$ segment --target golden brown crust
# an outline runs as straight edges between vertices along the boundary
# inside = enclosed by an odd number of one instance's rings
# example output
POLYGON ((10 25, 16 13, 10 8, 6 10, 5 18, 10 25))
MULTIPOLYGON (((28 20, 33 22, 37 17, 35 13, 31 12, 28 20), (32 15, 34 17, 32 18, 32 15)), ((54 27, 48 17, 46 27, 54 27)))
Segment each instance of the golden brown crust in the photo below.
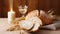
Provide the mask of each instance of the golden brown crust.
POLYGON ((52 23, 53 19, 52 21, 52 17, 51 19, 49 16, 45 11, 41 10, 39 18, 42 20, 43 24, 43 25, 47 25, 52 23))
POLYGON ((39 11, 38 10, 35 10, 31 11, 31 12, 27 14, 25 19, 31 18, 33 16, 38 16, 39 15, 39 11))

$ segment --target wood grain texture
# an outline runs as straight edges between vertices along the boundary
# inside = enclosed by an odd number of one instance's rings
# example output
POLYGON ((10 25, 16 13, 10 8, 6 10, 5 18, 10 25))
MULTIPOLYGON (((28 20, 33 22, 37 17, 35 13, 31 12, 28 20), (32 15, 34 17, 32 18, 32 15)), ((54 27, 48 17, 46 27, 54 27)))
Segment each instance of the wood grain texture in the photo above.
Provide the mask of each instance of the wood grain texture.
MULTIPOLYGON (((0 9, 0 18, 1 16, 1 7, 0 9)), ((1 0, 0 1, 0 8, 1 6, 1 0)))
POLYGON ((4 15, 3 13, 4 16, 2 17, 7 17, 7 14, 9 10, 9 1, 7 0, 3 0, 3 7, 4 13, 3 11, 4 15))
POLYGON ((47 11, 51 9, 50 0, 39 0, 39 7, 42 11, 43 10, 47 11))
POLYGON ((0 18, 4 15, 2 14, 3 12, 3 2, 4 1, 0 0, 0 18))
POLYGON ((14 4, 13 2, 14 6, 13 4, 14 11, 16 12, 16 17, 20 17, 20 13, 18 7, 20 6, 21 2, 21 0, 16 1, 18 0, 14 0, 14 4))
MULTIPOLYGON (((21 16, 18 9, 18 6, 23 5, 21 6, 27 5, 28 7, 28 12, 29 12, 36 9, 41 10, 41 9, 47 11, 51 9, 54 9, 54 14, 59 15, 60 15, 60 9, 59 11, 60 7, 60 0, 14 0, 14 1, 13 5, 14 4, 13 8, 14 6, 14 10, 16 13, 16 17, 20 17, 21 16)), ((0 17, 7 17, 7 14, 10 9, 9 8, 9 4, 8 0, 0 0, 0 17)))
POLYGON ((59 10, 60 6, 59 8, 60 4, 60 1, 58 0, 52 0, 52 1, 51 5, 55 12, 54 14, 60 15, 60 10, 59 12, 60 8, 59 10))
POLYGON ((30 12, 30 11, 38 9, 38 0, 28 0, 27 4, 28 2, 28 12, 30 12))

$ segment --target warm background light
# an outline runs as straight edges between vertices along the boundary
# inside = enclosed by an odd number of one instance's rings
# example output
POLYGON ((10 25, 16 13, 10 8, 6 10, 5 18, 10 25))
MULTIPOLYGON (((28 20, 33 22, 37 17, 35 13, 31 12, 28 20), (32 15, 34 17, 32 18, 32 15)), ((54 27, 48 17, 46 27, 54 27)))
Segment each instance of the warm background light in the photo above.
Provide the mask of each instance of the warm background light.
POLYGON ((13 12, 13 9, 11 7, 10 11, 13 12))
POLYGON ((13 9, 13 0, 9 0, 9 5, 11 12, 13 9))
POLYGON ((6 17, 5 18, 7 17, 7 12, 11 9, 9 3, 9 1, 13 1, 13 3, 11 2, 12 3, 11 6, 13 5, 14 10, 16 13, 17 14, 16 17, 20 17, 21 16, 18 9, 18 6, 22 5, 26 5, 27 3, 28 8, 28 12, 32 11, 32 10, 36 9, 40 10, 41 9, 45 10, 47 12, 48 9, 49 11, 52 7, 54 9, 55 13, 53 14, 60 15, 60 8, 59 10, 60 6, 60 0, 0 0, 0 17, 2 18, 6 17))

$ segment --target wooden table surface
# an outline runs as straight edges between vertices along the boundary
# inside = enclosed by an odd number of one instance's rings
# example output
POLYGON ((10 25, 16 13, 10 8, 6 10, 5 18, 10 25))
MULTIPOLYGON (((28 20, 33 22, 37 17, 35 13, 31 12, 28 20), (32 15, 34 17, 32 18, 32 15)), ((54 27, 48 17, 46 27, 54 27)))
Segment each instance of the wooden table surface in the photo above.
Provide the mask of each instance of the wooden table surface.
MULTIPOLYGON (((0 34, 20 34, 20 31, 6 31, 6 30, 9 26, 7 18, 0 18, 0 34)), ((40 30, 37 32, 33 34, 60 34, 60 30, 54 31, 50 31, 52 30, 48 31, 50 30, 40 30)))
MULTIPOLYGON (((11 26, 8 24, 8 19, 6 18, 0 18, 0 34, 20 34, 20 30, 14 31, 7 31, 7 28, 11 26)), ((30 33, 24 32, 24 34, 28 34, 30 33)))
POLYGON ((0 34, 20 34, 20 31, 6 31, 6 30, 9 26, 7 18, 0 18, 0 34))

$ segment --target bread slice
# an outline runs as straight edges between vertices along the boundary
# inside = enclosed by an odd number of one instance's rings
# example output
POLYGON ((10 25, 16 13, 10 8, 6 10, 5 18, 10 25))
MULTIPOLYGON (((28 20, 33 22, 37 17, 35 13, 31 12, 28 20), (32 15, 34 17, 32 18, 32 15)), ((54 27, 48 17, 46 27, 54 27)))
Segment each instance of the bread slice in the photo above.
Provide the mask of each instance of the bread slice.
POLYGON ((19 27, 25 30, 29 30, 33 27, 33 23, 31 21, 27 20, 23 20, 19 22, 21 23, 19 25, 21 26, 19 27))
POLYGON ((39 28, 41 24, 42 26, 42 22, 41 19, 40 19, 36 16, 30 18, 29 19, 20 21, 20 24, 19 24, 22 29, 33 31, 37 31, 39 28), (31 30, 31 28, 32 28, 32 29, 31 30))
POLYGON ((31 11, 31 12, 27 14, 25 19, 28 19, 32 17, 33 16, 38 16, 39 14, 38 10, 35 10, 31 11))
POLYGON ((39 28, 41 24, 42 26, 42 22, 40 18, 38 18, 39 13, 38 10, 34 10, 29 13, 27 15, 25 19, 25 20, 20 21, 20 27, 23 29, 33 31, 37 31, 39 28), (31 30, 31 28, 32 28, 32 29, 31 30))
POLYGON ((42 26, 42 23, 41 19, 40 19, 36 16, 32 17, 29 19, 29 20, 33 22, 34 24, 34 26, 31 31, 37 31, 39 28, 41 24, 42 26))

